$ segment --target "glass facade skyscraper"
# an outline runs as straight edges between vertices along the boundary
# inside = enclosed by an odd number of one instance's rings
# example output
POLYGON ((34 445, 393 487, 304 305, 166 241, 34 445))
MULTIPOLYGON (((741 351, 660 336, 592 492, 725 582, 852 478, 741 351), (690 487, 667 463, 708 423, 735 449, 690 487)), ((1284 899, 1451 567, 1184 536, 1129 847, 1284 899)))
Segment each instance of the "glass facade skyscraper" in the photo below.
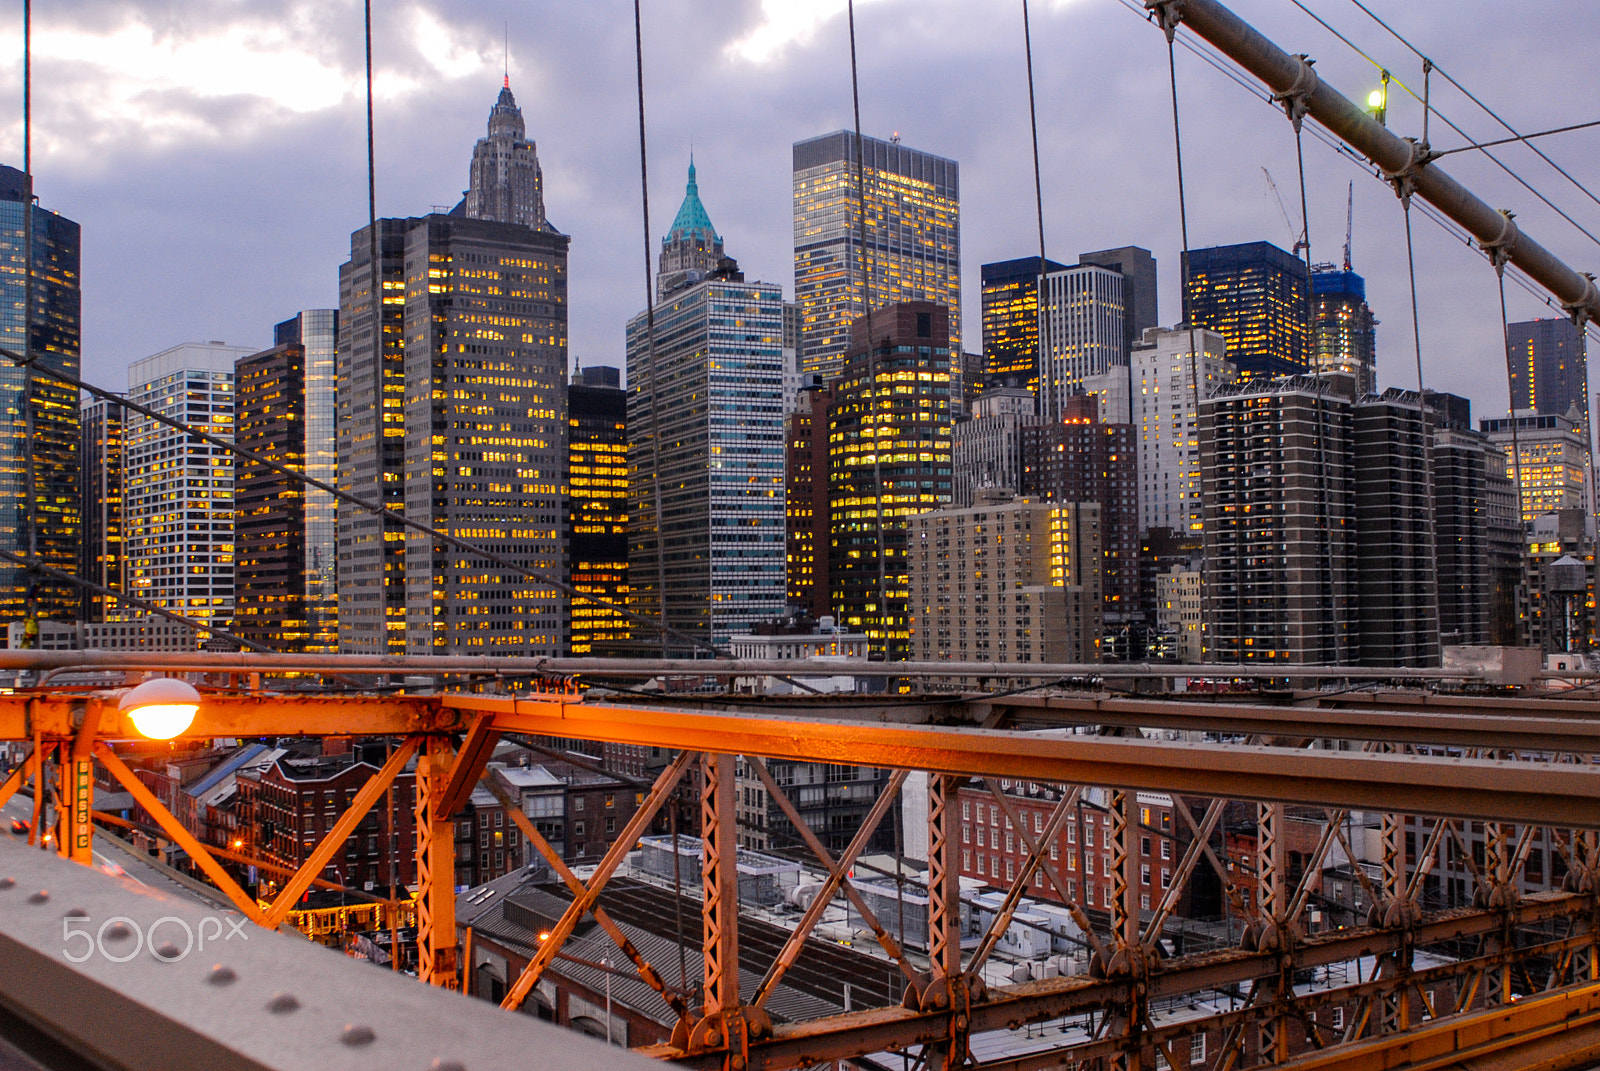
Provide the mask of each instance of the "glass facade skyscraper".
MULTIPOLYGON (((628 538, 627 403, 617 367, 593 366, 578 372, 568 390, 567 544, 569 584, 618 605, 626 604, 628 591, 628 538)), ((631 624, 615 609, 576 598, 572 600, 569 652, 575 656, 615 654, 631 637, 631 624)))
MULTIPOLYGON (((332 494, 306 485, 251 459, 241 458, 236 465, 236 541, 235 632, 280 651, 296 653, 334 653, 338 651, 335 504, 332 494)), ((334 481, 334 358, 337 310, 308 310, 275 327, 275 346, 235 363, 238 444, 329 484, 334 481)))
POLYGON ((1587 432, 1589 407, 1585 391, 1586 361, 1580 330, 1568 319, 1547 318, 1509 324, 1508 329, 1508 361, 1514 410, 1534 409, 1541 414, 1567 416, 1575 405, 1587 432))
POLYGON ((1042 279, 1043 292, 1041 306, 1044 328, 1041 334, 1038 414, 1047 421, 1062 420, 1069 399, 1083 392, 1086 379, 1106 372, 1114 366, 1127 367, 1128 347, 1126 335, 1125 278, 1120 272, 1093 265, 1081 265, 1046 274, 1042 279))
POLYGON ((984 388, 1024 388, 1037 392, 1039 339, 1038 328, 1038 284, 1041 263, 1045 273, 1063 270, 1067 266, 1035 256, 981 265, 982 342, 984 365, 984 388))
MULTIPOLYGON (((867 269, 871 308, 899 302, 932 301, 948 308, 950 320, 949 344, 953 353, 961 354, 959 169, 958 162, 903 146, 897 142, 864 137, 867 269)), ((866 312, 862 272, 860 199, 857 195, 855 136, 846 130, 795 143, 793 150, 794 254, 795 298, 802 314, 801 370, 832 378, 840 374, 853 323, 866 312)))
POLYGON ((1187 324, 1214 330, 1227 340, 1227 358, 1235 364, 1241 380, 1304 373, 1311 366, 1311 297, 1307 267, 1298 258, 1264 241, 1237 245, 1190 250, 1184 264, 1184 319, 1187 324))
MULTIPOLYGON (((82 525, 79 503, 80 409, 78 391, 44 375, 31 373, 7 360, 0 363, 0 547, 25 556, 35 550, 42 564, 74 574, 79 566, 82 525)), ((23 249, 29 193, 25 174, 13 168, 0 166, 0 259, 7 267, 0 283, 0 346, 19 356, 30 356, 43 366, 77 376, 80 356, 80 225, 36 205, 32 208, 32 251, 23 249), (31 316, 28 298, 31 274, 31 316)), ((38 618, 73 620, 80 614, 81 596, 76 585, 44 577, 30 578, 23 566, 0 562, 0 622, 25 618, 31 609, 38 618)))

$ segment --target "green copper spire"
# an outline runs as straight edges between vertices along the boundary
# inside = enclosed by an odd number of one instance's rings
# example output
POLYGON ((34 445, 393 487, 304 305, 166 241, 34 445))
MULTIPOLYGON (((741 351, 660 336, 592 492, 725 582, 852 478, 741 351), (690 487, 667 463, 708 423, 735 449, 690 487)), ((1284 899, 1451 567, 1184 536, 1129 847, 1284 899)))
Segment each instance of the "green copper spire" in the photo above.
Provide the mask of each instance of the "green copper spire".
POLYGON ((698 235, 711 242, 719 240, 699 196, 694 161, 691 153, 685 197, 676 216, 667 241, 698 235))

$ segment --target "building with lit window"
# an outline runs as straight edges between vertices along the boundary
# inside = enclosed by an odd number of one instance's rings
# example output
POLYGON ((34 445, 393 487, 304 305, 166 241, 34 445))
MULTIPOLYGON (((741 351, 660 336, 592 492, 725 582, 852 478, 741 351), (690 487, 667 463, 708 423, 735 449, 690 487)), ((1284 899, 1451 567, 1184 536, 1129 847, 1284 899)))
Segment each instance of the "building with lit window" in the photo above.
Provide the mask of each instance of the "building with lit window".
MULTIPOLYGON (((114 402, 94 398, 84 401, 81 412, 80 491, 83 522, 83 536, 78 576, 103 587, 121 590, 123 554, 123 453, 126 411, 114 402)), ((81 621, 101 622, 120 612, 115 598, 84 587, 81 594, 81 621)))
POLYGON ((1480 430, 1507 453, 1507 473, 1515 483, 1520 479, 1522 515, 1524 523, 1543 513, 1588 506, 1587 477, 1588 451, 1579 413, 1571 408, 1565 415, 1543 414, 1524 409, 1516 412, 1514 429, 1511 417, 1480 419, 1480 430))
POLYGON ((1101 511, 1098 504, 1015 498, 1006 490, 983 490, 972 507, 948 507, 910 518, 909 561, 911 658, 916 661, 966 661, 1092 663, 1100 660, 1099 536, 1101 511))
POLYGON ((1060 420, 1070 399, 1085 392, 1085 380, 1118 367, 1127 368, 1128 345, 1125 309, 1125 278, 1120 272, 1095 265, 1081 265, 1046 274, 1042 279, 1039 398, 1039 414, 1047 421, 1060 420))
POLYGON ((841 624, 867 635, 873 651, 893 661, 906 658, 910 647, 907 535, 912 516, 949 504, 952 496, 951 352, 946 307, 929 302, 908 302, 878 310, 856 322, 829 418, 830 606, 841 624))
POLYGON ((1378 323, 1366 301, 1364 278, 1350 270, 1339 270, 1330 264, 1316 266, 1311 276, 1314 341, 1310 370, 1315 374, 1341 374, 1351 377, 1356 383, 1357 396, 1375 392, 1377 387, 1375 360, 1375 330, 1378 323))
MULTIPOLYGON (((550 227, 435 214, 420 220, 407 234, 405 261, 405 515, 558 580, 567 572, 562 533, 566 520, 566 498, 562 484, 567 465, 567 237, 550 227)), ((554 586, 413 530, 406 533, 406 629, 408 654, 565 655, 570 600, 554 586)))
MULTIPOLYGON (((236 541, 235 632, 280 651, 296 653, 338 653, 335 503, 333 496, 246 457, 235 462, 236 541)), ((336 480, 334 449, 334 357, 337 328, 337 310, 307 310, 276 326, 274 347, 238 360, 235 366, 237 444, 330 485, 336 480)))
POLYGON ((800 392, 807 405, 786 414, 786 459, 785 470, 787 589, 789 607, 803 607, 814 620, 829 615, 829 562, 830 522, 828 499, 828 414, 833 398, 831 391, 819 389, 800 392))
MULTIPOLYGON (((127 413, 124 461, 125 487, 125 590, 130 594, 198 621, 230 628, 233 619, 235 566, 234 507, 234 460, 230 449, 198 440, 136 412, 127 413)), ((231 442, 235 433, 234 362, 252 352, 248 348, 210 342, 182 344, 134 363, 129 370, 129 400, 231 442)))
POLYGON ((961 310, 959 176, 958 162, 906 147, 895 140, 863 138, 866 221, 866 289, 863 285, 862 233, 855 135, 843 130, 795 143, 793 150, 794 258, 795 296, 801 315, 801 369, 831 379, 840 374, 854 323, 870 309, 895 303, 923 301, 944 305, 950 318, 949 349, 961 355, 961 310))
MULTIPOLYGON (((41 564, 72 574, 79 568, 83 534, 80 510, 80 403, 78 390, 38 372, 29 373, 9 360, 0 360, 0 422, 5 446, 0 447, 0 548, 26 556, 36 552, 41 564)), ((0 346, 17 356, 30 357, 46 368, 77 376, 80 356, 80 224, 35 204, 31 207, 32 257, 25 257, 22 249, 31 192, 24 172, 0 165, 0 255, 10 267, 4 277, 0 319, 0 346)), ((43 576, 30 578, 21 566, 0 562, 0 620, 35 619, 76 620, 83 602, 78 586, 43 576)))
POLYGON ((337 590, 341 653, 398 654, 405 653, 405 527, 395 518, 404 513, 405 430, 405 237, 416 218, 378 219, 375 229, 364 227, 352 234, 350 259, 340 268, 340 302, 336 368, 336 450, 339 489, 392 511, 393 516, 380 516, 346 503, 337 512, 337 590))
MULTIPOLYGON (((626 394, 620 385, 620 370, 609 366, 590 366, 575 374, 567 393, 568 432, 567 507, 568 584, 620 606, 626 605, 628 590, 628 503, 626 394)), ((571 605, 570 653, 576 656, 613 653, 630 639, 631 626, 618 610, 574 598, 571 605)))
MULTIPOLYGON (((1023 428, 1023 493, 1063 503, 1096 503, 1101 507, 1098 522, 1101 554, 1099 584, 1103 599, 1103 618, 1108 631, 1119 631, 1141 617, 1139 605, 1139 521, 1135 430, 1132 425, 1100 423, 1095 400, 1082 395, 1069 399, 1061 418, 1023 428)), ((1128 656, 1128 650, 1121 648, 1118 656, 1128 656)))
MULTIPOLYGON (((760 621, 781 616, 786 605, 784 368, 783 363, 784 302, 778 285, 746 281, 733 259, 723 255, 704 279, 688 270, 654 309, 654 334, 646 313, 635 315, 626 326, 629 511, 629 580, 631 609, 648 617, 662 617, 676 631, 722 646, 760 621)), ((695 186, 690 185, 678 218, 714 235, 695 186)), ((691 655, 691 645, 680 639, 659 638, 661 649, 691 655)), ((673 242, 671 234, 660 259, 665 274, 673 242)))
POLYGON ((1234 363, 1241 379, 1297 374, 1309 370, 1312 351, 1310 332, 1311 300, 1308 272, 1303 261, 1267 242, 1190 250, 1184 262, 1184 322, 1216 331, 1227 340, 1227 357, 1234 363))
POLYGON ((1023 482, 1023 428, 1039 423, 1033 392, 1018 388, 996 387, 985 392, 974 402, 974 416, 955 423, 953 441, 953 503, 957 506, 971 506, 979 489, 990 488, 1021 489, 1023 482))
POLYGON ((1198 544, 1202 524, 1201 477, 1197 432, 1197 403, 1236 378, 1234 366, 1225 358, 1226 342, 1217 332, 1180 325, 1173 328, 1153 328, 1144 332, 1131 354, 1132 391, 1131 420, 1136 434, 1139 529, 1167 528, 1198 544))
POLYGON ((1038 326, 1038 281, 1043 273, 1065 270, 1066 266, 1047 259, 1027 257, 981 265, 981 299, 984 390, 1006 387, 1037 391, 1039 339, 1038 326))
POLYGON ((1568 319, 1548 318, 1508 324, 1508 360, 1514 409, 1532 409, 1541 414, 1565 416, 1575 404, 1587 423, 1588 403, 1585 391, 1586 361, 1582 337, 1578 328, 1568 319))

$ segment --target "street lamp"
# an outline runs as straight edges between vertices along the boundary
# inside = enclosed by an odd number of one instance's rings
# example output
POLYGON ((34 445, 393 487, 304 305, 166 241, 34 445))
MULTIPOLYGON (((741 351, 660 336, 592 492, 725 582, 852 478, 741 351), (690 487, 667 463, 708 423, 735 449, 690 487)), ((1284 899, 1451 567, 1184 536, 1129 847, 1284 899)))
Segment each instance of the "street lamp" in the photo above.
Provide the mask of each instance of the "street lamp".
POLYGON ((119 710, 128 716, 139 733, 149 739, 168 740, 178 736, 191 726, 201 701, 200 693, 186 681, 174 678, 154 678, 140 684, 123 695, 119 703, 119 710))
POLYGON ((1390 80, 1389 72, 1385 70, 1382 74, 1382 84, 1380 88, 1374 90, 1369 94, 1367 102, 1367 110, 1380 125, 1386 125, 1387 99, 1388 88, 1390 80))

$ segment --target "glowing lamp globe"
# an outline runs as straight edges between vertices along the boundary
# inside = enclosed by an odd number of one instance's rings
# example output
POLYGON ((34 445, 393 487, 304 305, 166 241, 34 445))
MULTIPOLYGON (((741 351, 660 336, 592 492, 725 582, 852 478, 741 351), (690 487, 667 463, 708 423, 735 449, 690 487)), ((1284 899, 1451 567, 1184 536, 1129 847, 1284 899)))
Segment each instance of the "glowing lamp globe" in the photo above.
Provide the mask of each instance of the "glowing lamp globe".
POLYGON ((147 738, 161 740, 172 739, 187 730, 193 721, 201 701, 200 693, 188 682, 173 678, 155 678, 146 681, 124 694, 119 703, 119 710, 128 715, 136 730, 147 738))

